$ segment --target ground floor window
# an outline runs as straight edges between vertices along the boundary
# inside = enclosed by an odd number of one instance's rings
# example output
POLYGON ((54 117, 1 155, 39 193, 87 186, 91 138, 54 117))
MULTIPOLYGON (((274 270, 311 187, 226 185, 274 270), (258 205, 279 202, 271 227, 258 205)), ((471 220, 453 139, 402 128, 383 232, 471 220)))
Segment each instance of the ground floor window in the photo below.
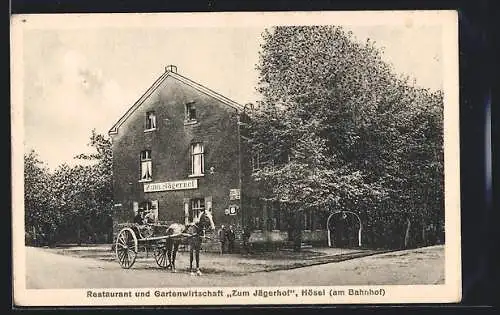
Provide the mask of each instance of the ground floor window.
POLYGON ((189 224, 193 222, 194 218, 198 217, 202 211, 212 212, 212 196, 207 196, 205 197, 189 198, 185 198, 183 203, 184 217, 184 224, 189 224))
POLYGON ((205 199, 203 198, 197 198, 195 199, 191 199, 191 205, 189 213, 189 222, 193 222, 194 218, 198 217, 200 213, 204 211, 205 209, 205 199))
MULTIPOLYGON (((133 206, 135 215, 139 215, 140 216, 142 221, 144 222, 151 223, 156 223, 158 220, 158 200, 146 200, 139 203, 137 202, 133 202, 133 206)), ((137 221, 140 218, 136 218, 137 221)))
POLYGON ((148 211, 152 209, 152 202, 150 201, 144 201, 139 204, 139 211, 148 211))

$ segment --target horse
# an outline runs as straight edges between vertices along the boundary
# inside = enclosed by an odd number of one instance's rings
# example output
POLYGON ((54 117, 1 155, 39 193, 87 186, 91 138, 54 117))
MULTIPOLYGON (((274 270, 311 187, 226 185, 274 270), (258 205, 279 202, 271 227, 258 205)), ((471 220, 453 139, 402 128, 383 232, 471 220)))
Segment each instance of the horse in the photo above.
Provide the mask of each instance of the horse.
POLYGON ((212 215, 210 211, 202 211, 198 216, 194 218, 192 223, 184 225, 185 224, 173 223, 167 229, 166 235, 175 235, 183 233, 191 235, 187 237, 167 239, 166 248, 167 248, 168 268, 172 270, 172 272, 176 272, 175 263, 176 255, 180 244, 187 245, 189 246, 190 258, 190 268, 189 270, 192 275, 200 275, 202 274, 199 267, 199 251, 200 253, 203 234, 206 229, 215 230, 215 227, 212 215), (193 272, 193 254, 196 262, 196 273, 193 272))

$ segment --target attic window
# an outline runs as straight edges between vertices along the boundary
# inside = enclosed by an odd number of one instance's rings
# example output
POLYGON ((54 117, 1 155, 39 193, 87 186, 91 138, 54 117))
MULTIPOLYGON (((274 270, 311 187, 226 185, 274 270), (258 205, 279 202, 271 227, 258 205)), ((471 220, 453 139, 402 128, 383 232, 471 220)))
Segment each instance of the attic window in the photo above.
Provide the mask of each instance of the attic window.
POLYGON ((145 131, 155 130, 156 128, 156 116, 154 111, 150 111, 146 113, 146 118, 145 131))
POLYGON ((197 117, 196 116, 196 109, 195 104, 194 102, 190 102, 185 105, 185 121, 188 122, 196 122, 197 117))

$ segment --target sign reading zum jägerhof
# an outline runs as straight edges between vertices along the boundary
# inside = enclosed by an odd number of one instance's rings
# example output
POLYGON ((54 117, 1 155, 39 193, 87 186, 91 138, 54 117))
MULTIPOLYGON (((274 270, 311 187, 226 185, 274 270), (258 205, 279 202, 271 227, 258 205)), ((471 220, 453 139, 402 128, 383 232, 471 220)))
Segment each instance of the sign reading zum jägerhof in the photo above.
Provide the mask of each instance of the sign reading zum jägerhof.
POLYGON ((197 189, 198 187, 198 183, 197 179, 190 179, 186 180, 172 181, 166 182, 154 183, 150 183, 144 184, 144 192, 152 192, 167 191, 178 190, 197 189))

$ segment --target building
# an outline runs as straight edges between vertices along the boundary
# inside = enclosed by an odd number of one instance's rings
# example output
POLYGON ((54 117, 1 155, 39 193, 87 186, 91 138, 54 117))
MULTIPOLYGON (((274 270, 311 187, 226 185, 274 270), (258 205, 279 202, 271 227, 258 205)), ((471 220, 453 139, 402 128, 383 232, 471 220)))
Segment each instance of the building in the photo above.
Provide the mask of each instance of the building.
MULTIPOLYGON (((249 230, 251 243, 285 243, 288 239, 288 226, 283 204, 266 199, 258 183, 254 182, 251 177, 252 170, 259 167, 259 161, 250 151, 244 135, 244 127, 247 120, 245 107, 179 74, 175 66, 168 66, 165 71, 139 99, 114 125, 109 132, 112 140, 113 158, 114 219, 116 232, 117 224, 131 221, 140 208, 153 212, 156 220, 167 224, 174 222, 188 223, 202 210, 211 211, 217 228, 223 225, 234 225, 237 243, 241 244, 243 229, 249 230)), ((325 218, 319 219, 310 212, 304 214, 303 240, 326 244, 325 218)))

